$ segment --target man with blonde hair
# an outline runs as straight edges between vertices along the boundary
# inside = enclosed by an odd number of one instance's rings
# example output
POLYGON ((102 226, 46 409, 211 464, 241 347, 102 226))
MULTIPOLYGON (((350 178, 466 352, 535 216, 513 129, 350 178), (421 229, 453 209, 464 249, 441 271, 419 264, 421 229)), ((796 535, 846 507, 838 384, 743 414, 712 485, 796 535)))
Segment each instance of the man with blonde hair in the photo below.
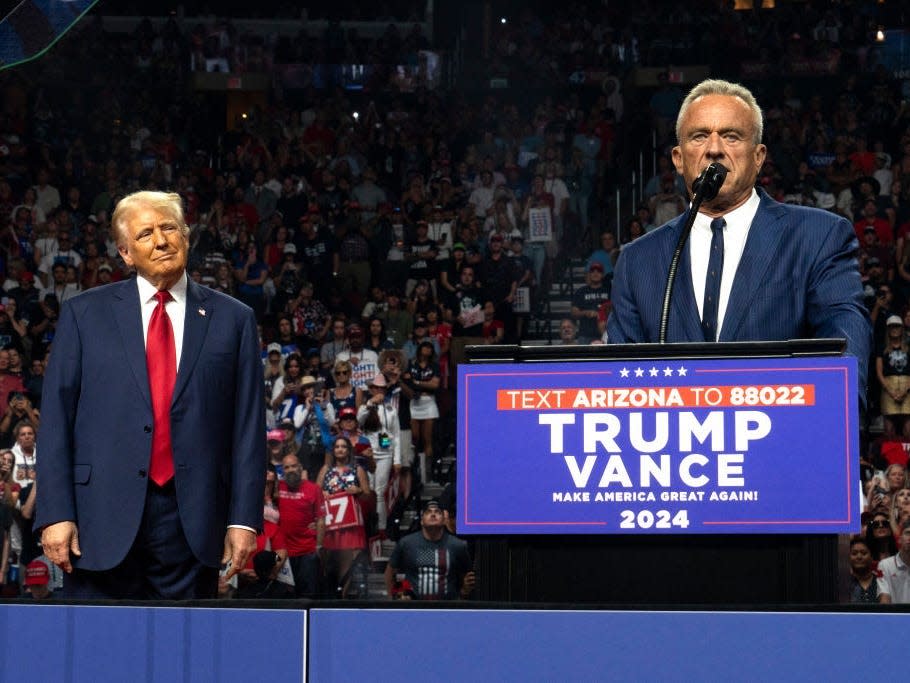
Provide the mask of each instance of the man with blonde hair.
POLYGON ((111 217, 119 253, 136 274, 136 278, 88 290, 63 304, 45 379, 42 407, 40 486, 36 519, 46 556, 65 571, 64 596, 76 598, 187 599, 215 597, 219 566, 230 564, 229 575, 242 568, 255 547, 256 531, 261 527, 265 464, 264 417, 256 320, 251 310, 236 300, 196 284, 187 277, 188 230, 178 194, 143 191, 122 198, 111 217))

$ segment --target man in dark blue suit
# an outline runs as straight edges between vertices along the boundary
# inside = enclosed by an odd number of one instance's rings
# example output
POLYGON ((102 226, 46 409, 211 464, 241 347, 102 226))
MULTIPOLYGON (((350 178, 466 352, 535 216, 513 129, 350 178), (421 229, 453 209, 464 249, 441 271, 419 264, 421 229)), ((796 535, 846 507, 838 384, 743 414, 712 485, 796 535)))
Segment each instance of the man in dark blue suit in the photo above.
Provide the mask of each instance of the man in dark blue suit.
MULTIPOLYGON (((856 256, 858 245, 852 226, 843 218, 823 210, 780 204, 753 186, 767 154, 762 140, 762 113, 751 93, 741 85, 710 79, 696 86, 685 99, 677 120, 678 145, 672 151, 673 162, 688 187, 711 162, 718 162, 729 170, 716 198, 702 203, 678 269, 666 337, 668 342, 775 340, 844 337, 847 341, 847 352, 858 359, 860 388, 865 386, 871 338, 856 256)), ((617 264, 612 285, 613 310, 607 325, 609 343, 658 342, 664 290, 670 262, 686 218, 684 214, 623 248, 617 264)))
POLYGON ((93 289, 63 304, 46 374, 41 426, 37 518, 46 555, 65 571, 64 594, 69 597, 92 598, 188 599, 216 596, 219 565, 231 562, 231 574, 242 568, 256 546, 255 537, 262 520, 262 494, 266 465, 261 365, 255 317, 250 309, 234 299, 195 284, 186 277, 188 234, 178 194, 139 191, 122 199, 111 218, 121 257, 138 272, 135 279, 93 289))

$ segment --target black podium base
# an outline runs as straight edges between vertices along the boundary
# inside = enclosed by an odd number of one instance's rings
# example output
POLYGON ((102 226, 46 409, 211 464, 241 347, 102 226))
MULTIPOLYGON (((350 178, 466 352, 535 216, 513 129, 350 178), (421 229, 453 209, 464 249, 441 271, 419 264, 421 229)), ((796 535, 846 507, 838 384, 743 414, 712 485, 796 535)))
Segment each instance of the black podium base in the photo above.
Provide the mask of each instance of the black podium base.
POLYGON ((718 605, 723 604, 771 605, 789 603, 823 604, 837 601, 837 536, 731 536, 546 537, 477 538, 475 542, 475 563, 478 574, 478 599, 500 601, 593 603, 625 605, 660 604, 718 605))

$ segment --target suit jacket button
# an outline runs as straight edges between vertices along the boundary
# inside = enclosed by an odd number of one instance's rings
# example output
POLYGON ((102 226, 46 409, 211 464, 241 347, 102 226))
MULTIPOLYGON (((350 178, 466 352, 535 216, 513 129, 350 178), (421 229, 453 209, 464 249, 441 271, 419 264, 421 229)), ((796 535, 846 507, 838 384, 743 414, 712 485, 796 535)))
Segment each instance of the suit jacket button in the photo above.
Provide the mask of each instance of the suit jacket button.
POLYGON ((146 470, 142 469, 141 468, 138 472, 139 477, 141 478, 145 478, 147 474, 146 470))
POLYGON ((143 429, 145 433, 150 433, 152 432, 152 428, 151 425, 145 425, 143 429))

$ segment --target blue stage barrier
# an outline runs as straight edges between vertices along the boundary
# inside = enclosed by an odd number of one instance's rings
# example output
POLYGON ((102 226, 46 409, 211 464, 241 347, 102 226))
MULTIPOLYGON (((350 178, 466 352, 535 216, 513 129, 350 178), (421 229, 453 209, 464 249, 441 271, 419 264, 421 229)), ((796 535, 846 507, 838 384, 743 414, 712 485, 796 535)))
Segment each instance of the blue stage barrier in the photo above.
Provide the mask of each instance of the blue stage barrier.
POLYGON ((609 680, 663 681, 730 681, 885 680, 894 677, 894 658, 864 655, 864 635, 903 632, 910 626, 910 614, 578 611, 372 610, 329 610, 316 608, 310 611, 310 681, 317 683, 344 681, 522 681, 586 681, 609 680))
POLYGON ((192 607, 137 607, 33 605, 0 604, 0 681, 24 680, 89 682, 122 681, 200 682, 311 681, 319 683, 416 680, 421 682, 481 680, 520 681, 607 680, 689 681, 704 680, 797 681, 886 680, 894 677, 894 657, 863 656, 863 643, 868 634, 903 633, 910 624, 907 612, 874 613, 740 612, 450 609, 410 605, 402 609, 376 608, 248 609, 192 607))
POLYGON ((306 656, 306 610, 292 610, 28 605, 0 604, 0 681, 18 680, 84 682, 124 681, 173 683, 177 681, 207 681, 252 683, 256 681, 304 681, 306 656))

